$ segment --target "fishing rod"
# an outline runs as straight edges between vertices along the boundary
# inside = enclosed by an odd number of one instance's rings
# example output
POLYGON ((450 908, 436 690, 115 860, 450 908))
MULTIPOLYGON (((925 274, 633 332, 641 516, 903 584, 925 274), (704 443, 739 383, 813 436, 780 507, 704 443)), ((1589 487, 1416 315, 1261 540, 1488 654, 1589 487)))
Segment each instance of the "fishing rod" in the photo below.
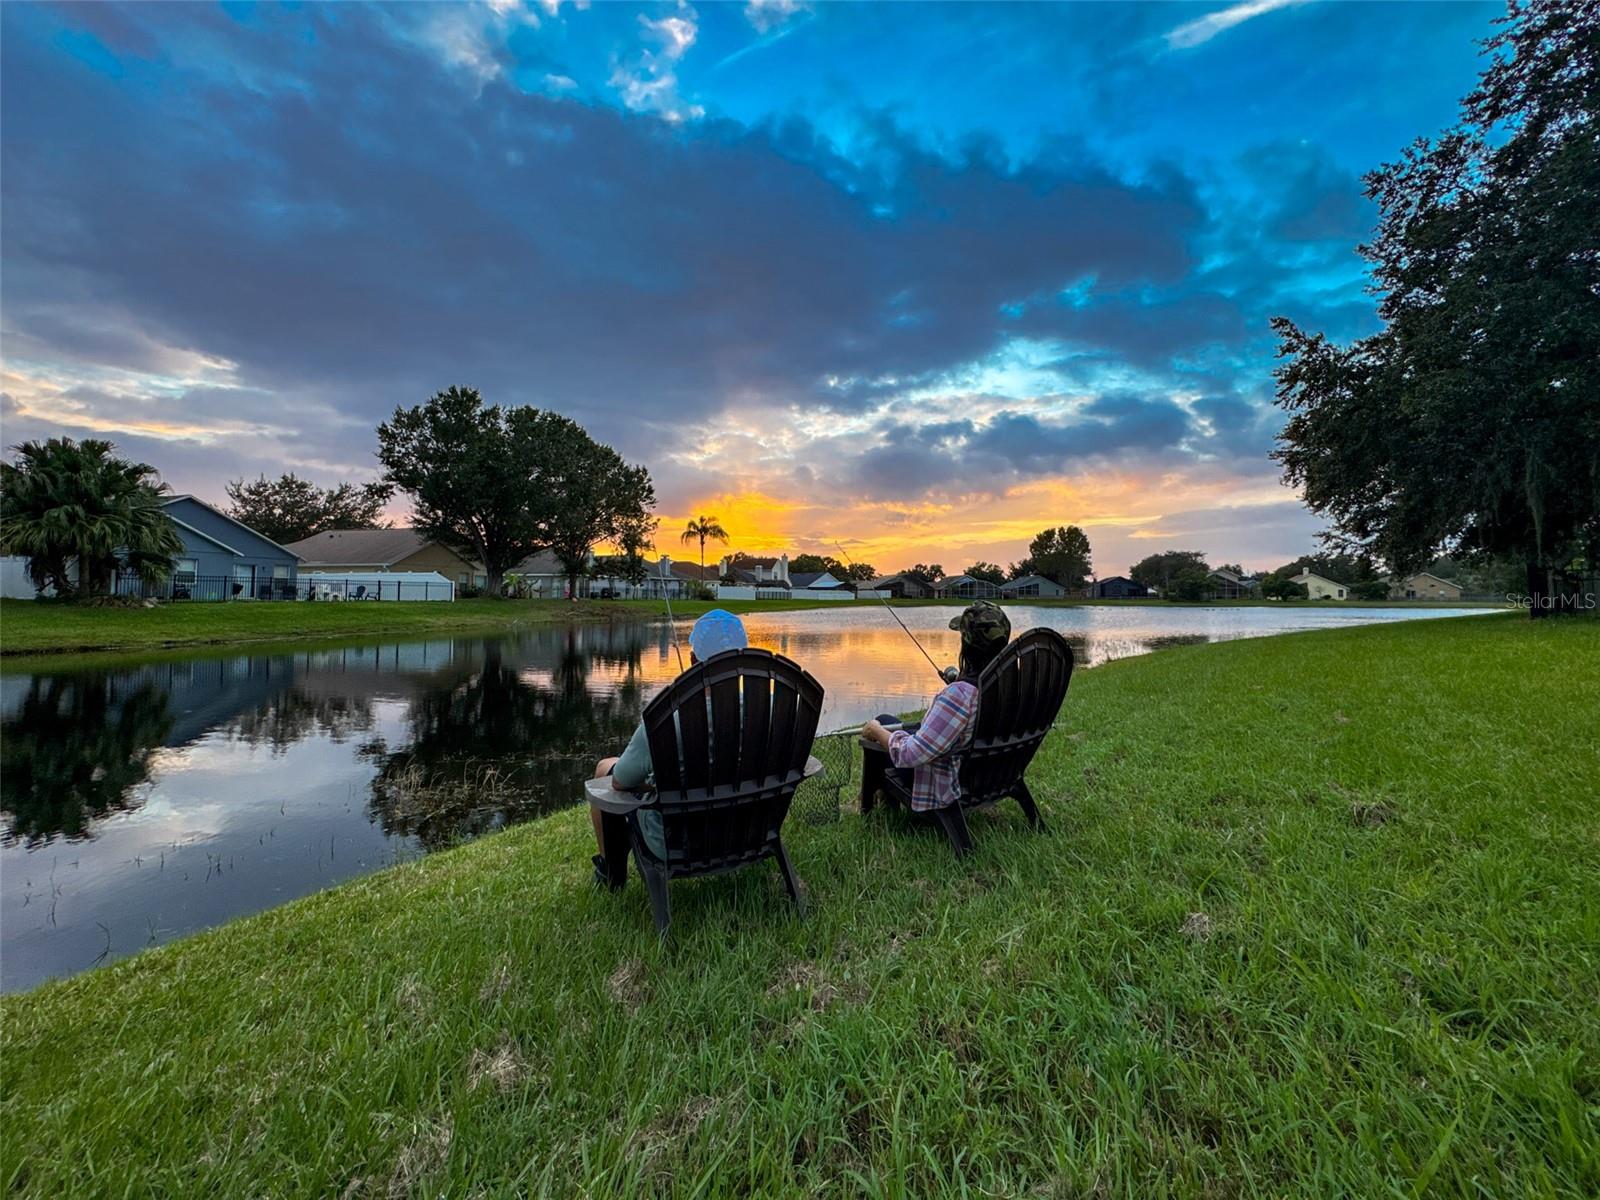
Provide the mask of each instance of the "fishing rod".
POLYGON ((669 621, 669 635, 680 666, 680 674, 686 670, 680 645, 676 635, 676 626, 670 603, 670 588, 671 576, 663 578, 663 596, 669 621))
MULTIPOLYGON (((947 683, 953 681, 949 669, 940 667, 889 603, 887 597, 879 590, 878 597, 890 615, 916 646, 942 680, 947 683)), ((836 547, 844 558, 847 565, 853 568, 855 565, 841 544, 836 541, 836 547)))

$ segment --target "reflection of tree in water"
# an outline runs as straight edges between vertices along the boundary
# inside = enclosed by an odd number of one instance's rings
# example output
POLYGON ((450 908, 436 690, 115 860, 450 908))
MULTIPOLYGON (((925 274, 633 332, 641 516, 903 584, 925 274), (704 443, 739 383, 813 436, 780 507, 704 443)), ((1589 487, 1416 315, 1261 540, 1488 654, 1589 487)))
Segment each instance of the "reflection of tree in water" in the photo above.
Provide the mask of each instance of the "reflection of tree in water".
POLYGON ((281 693, 264 705, 238 714, 230 723, 229 732, 250 745, 268 744, 276 756, 315 734, 324 734, 337 744, 357 733, 365 733, 374 726, 374 713, 371 697, 351 695, 313 695, 299 688, 292 688, 281 693))
POLYGON ((529 680, 523 664, 507 660, 503 644, 489 643, 481 670, 449 689, 432 692, 412 703, 408 747, 392 753, 380 739, 363 747, 363 754, 379 764, 369 809, 389 835, 416 835, 426 848, 436 848, 578 802, 597 756, 619 752, 638 722, 643 689, 637 673, 643 643, 641 633, 621 642, 611 637, 603 648, 591 648, 578 631, 569 631, 549 672, 549 687, 529 680), (627 666, 627 674, 614 689, 596 697, 587 687, 589 673, 595 662, 627 666))
POLYGON ((131 791, 147 778, 151 751, 162 743, 172 728, 167 692, 144 680, 119 696, 109 674, 34 677, 16 717, 3 725, 4 769, 0 774, 0 809, 7 818, 3 839, 7 845, 21 840, 32 847, 58 835, 77 840, 91 835, 90 823, 107 814, 132 808, 131 791))

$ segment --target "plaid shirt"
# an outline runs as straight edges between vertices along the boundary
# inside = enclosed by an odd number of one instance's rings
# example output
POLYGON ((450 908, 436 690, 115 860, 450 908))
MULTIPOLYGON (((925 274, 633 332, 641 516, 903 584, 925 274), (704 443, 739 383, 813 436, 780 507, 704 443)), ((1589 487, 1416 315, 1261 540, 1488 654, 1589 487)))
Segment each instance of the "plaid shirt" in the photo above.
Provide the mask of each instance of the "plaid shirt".
POLYGON ((978 700, 977 688, 969 682, 959 681, 946 687, 935 698, 915 733, 899 730, 891 734, 888 751, 893 766, 914 768, 911 808, 920 812, 948 806, 959 799, 959 751, 968 743, 978 700))

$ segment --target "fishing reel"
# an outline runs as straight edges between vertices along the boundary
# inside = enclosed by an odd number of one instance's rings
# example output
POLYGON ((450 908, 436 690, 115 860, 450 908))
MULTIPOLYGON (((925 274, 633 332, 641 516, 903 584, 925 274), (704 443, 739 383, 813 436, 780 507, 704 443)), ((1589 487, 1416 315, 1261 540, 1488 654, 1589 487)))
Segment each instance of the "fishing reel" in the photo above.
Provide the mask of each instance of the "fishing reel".
POLYGON ((940 672, 941 676, 946 684, 955 683, 960 676, 959 668, 952 665, 945 668, 940 672))

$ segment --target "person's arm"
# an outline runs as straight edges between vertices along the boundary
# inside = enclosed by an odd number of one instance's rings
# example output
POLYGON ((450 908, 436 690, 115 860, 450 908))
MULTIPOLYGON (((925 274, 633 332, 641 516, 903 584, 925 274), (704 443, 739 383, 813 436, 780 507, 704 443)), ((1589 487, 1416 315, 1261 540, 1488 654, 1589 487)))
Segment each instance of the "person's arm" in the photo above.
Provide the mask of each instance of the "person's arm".
POLYGON ((938 694, 915 733, 899 730, 889 733, 886 749, 895 767, 916 767, 946 756, 958 747, 966 735, 972 716, 969 694, 972 690, 969 685, 951 685, 938 694))
POLYGON ((623 753, 617 761, 611 775, 612 785, 616 790, 629 791, 639 791, 647 789, 653 769, 645 728, 642 722, 636 729, 623 753))
POLYGON ((889 729, 875 717, 864 724, 861 731, 864 739, 877 745, 882 749, 887 751, 890 739, 894 730, 889 729))

